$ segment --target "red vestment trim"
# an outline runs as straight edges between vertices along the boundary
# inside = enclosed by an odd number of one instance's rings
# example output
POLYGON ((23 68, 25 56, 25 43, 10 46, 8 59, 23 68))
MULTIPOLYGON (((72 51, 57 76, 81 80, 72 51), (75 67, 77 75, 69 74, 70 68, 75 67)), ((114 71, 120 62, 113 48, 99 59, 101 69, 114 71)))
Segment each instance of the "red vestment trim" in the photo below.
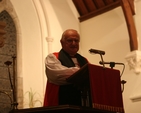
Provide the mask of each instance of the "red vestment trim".
MULTIPOLYGON (((55 106, 60 105, 58 103, 58 99, 59 85, 54 85, 56 84, 50 83, 47 79, 46 92, 45 91, 44 105, 42 106, 55 106)), ((60 53, 56 52, 58 53, 53 53, 58 59, 58 54, 60 53)))

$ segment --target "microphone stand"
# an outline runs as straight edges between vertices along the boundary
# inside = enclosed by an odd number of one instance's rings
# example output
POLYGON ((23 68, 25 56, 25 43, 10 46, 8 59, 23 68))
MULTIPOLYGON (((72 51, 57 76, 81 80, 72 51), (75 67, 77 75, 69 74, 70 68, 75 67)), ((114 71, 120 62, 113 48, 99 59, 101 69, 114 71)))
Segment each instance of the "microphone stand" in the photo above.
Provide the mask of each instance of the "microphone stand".
POLYGON ((103 58, 101 53, 99 53, 100 55, 103 67, 104 69, 105 67, 105 66, 103 58))
POLYGON ((115 68, 115 62, 110 62, 110 66, 112 70, 114 66, 115 68))
MULTIPOLYGON (((127 82, 125 80, 121 80, 122 88, 122 94, 124 90, 124 84, 127 82)), ((113 68, 113 66, 114 68, 116 63, 114 62, 109 62, 109 64, 112 70, 113 68)), ((119 76, 121 77, 123 73, 125 66, 122 62, 121 64, 124 66, 123 69, 122 74, 119 76)), ((104 62, 105 61, 100 61, 100 65, 101 63, 103 66, 104 62)))
POLYGON ((115 63, 113 62, 111 62, 110 65, 110 66, 112 70, 114 66, 115 68, 115 63))

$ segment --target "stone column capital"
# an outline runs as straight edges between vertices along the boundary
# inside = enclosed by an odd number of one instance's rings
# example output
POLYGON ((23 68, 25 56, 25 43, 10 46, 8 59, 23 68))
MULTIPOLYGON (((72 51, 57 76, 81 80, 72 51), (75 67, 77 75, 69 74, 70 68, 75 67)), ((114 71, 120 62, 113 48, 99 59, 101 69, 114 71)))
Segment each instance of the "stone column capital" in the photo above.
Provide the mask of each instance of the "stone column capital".
POLYGON ((130 70, 135 70, 133 71, 137 74, 141 73, 141 51, 137 50, 130 52, 125 58, 129 66, 130 70))

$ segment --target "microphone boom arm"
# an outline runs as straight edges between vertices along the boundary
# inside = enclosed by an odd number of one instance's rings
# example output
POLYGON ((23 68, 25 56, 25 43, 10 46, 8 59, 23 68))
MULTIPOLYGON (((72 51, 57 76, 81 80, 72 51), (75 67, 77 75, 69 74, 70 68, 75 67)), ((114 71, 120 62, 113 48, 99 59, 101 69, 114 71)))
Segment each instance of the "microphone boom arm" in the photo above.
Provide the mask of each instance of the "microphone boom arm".
POLYGON ((104 61, 101 53, 100 55, 102 62, 103 68, 105 68, 105 64, 103 63, 104 61))

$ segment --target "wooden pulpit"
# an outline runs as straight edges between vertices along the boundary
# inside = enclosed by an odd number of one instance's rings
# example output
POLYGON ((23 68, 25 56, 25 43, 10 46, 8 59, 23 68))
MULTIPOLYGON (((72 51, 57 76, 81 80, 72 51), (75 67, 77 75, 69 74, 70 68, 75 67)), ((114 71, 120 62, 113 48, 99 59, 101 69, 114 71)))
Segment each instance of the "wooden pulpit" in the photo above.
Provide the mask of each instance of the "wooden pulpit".
POLYGON ((65 105, 53 106, 43 107, 27 109, 21 109, 15 110, 12 112, 9 113, 13 113, 57 113, 118 113, 124 113, 123 103, 122 98, 122 94, 121 85, 120 74, 119 70, 112 69, 91 64, 87 64, 82 67, 82 68, 67 79, 67 81, 73 84, 77 87, 82 91, 82 106, 65 105))
POLYGON ((121 86, 120 73, 120 71, 118 70, 113 69, 95 65, 91 64, 87 64, 82 67, 82 68, 67 79, 68 82, 72 83, 77 86, 75 87, 81 88, 82 92, 82 100, 83 98, 82 105, 85 107, 90 107, 103 110, 111 111, 115 112, 124 113, 123 103, 121 86))

